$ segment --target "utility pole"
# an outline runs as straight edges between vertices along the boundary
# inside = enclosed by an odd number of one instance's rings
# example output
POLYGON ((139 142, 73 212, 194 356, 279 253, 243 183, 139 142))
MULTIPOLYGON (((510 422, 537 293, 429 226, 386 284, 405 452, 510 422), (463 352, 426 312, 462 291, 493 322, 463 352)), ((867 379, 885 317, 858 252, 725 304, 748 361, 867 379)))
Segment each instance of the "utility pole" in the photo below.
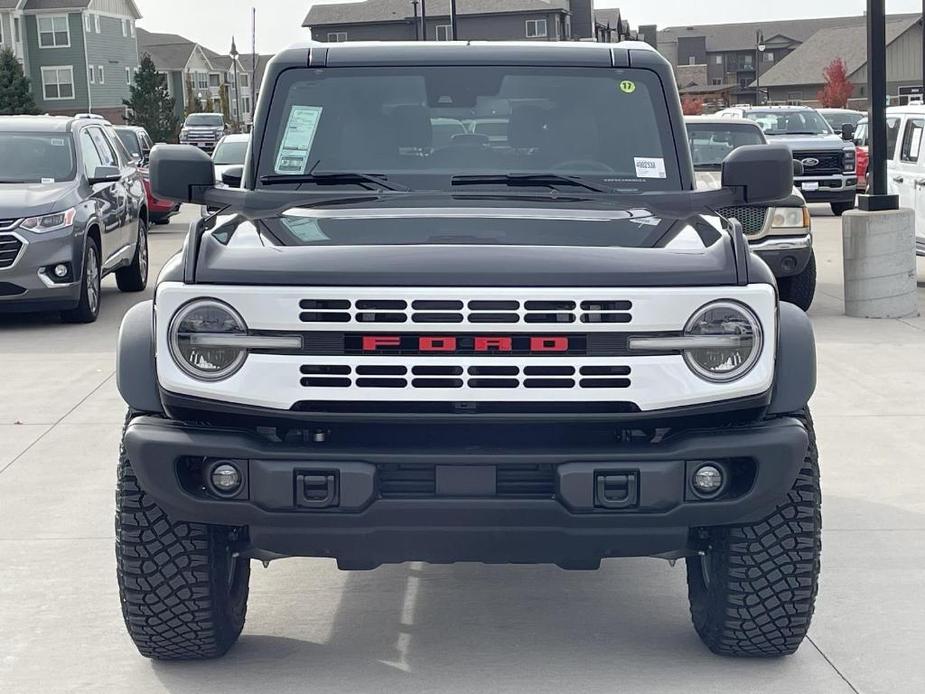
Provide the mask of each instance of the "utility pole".
POLYGON ((420 0, 421 14, 421 33, 420 37, 422 41, 427 41, 426 12, 426 0, 420 0))
POLYGON ((763 55, 767 47, 764 42, 763 32, 760 30, 756 32, 756 101, 755 106, 762 106, 762 94, 760 84, 760 72, 763 55))
POLYGON ((254 116, 256 109, 257 85, 256 87, 257 65, 256 36, 256 7, 252 7, 252 67, 250 81, 251 103, 251 121, 252 125, 254 121, 254 116))
POLYGON ((457 34, 457 21, 456 0, 450 0, 450 12, 451 34, 451 40, 456 41, 458 37, 457 34))

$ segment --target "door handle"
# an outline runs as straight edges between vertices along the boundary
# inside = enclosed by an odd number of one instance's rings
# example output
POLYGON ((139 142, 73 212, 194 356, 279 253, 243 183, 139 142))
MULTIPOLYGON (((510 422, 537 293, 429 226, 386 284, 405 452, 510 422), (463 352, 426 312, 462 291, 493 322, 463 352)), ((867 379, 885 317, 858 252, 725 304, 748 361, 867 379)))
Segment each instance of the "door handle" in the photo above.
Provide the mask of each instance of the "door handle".
POLYGON ((916 179, 914 183, 915 187, 922 188, 920 187, 925 187, 925 179, 916 179))
POLYGON ((900 176, 896 177, 893 177, 893 182, 897 183, 901 183, 900 184, 904 182, 904 178, 900 176))

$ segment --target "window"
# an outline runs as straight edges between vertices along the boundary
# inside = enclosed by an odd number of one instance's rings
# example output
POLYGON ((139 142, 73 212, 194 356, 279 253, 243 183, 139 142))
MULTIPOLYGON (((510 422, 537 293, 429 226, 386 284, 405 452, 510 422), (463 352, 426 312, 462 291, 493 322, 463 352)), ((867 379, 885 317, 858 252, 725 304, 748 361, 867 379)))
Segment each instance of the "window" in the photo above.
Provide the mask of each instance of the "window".
POLYGON ((126 79, 126 83, 127 85, 131 85, 133 81, 133 79, 132 68, 126 66, 125 71, 126 79))
POLYGON ((249 74, 245 72, 244 73, 240 73, 238 78, 239 80, 239 85, 242 89, 249 86, 249 74))
POLYGON ((901 122, 899 118, 894 117, 887 119, 887 150, 889 159, 893 159, 894 156, 899 135, 900 124, 901 122))
POLYGON ((87 129, 99 155, 103 166, 119 166, 119 161, 114 149, 107 139, 102 130, 96 127, 92 127, 87 129))
POLYGON ((713 86, 721 86, 723 83, 722 79, 714 78, 710 81, 713 86))
POLYGON ((919 162, 923 130, 925 130, 925 120, 921 119, 914 119, 908 121, 905 129, 900 157, 902 162, 915 163, 919 162))
POLYGON ((0 21, 0 45, 4 45, 4 38, 2 21, 0 21))
POLYGON ((546 19, 535 19, 526 21, 526 38, 541 38, 547 36, 547 23, 546 19))
POLYGON ((128 25, 127 27, 128 20, 126 19, 122 19, 121 22, 121 28, 123 37, 127 37, 128 35, 128 25))
POLYGON ((92 66, 88 66, 88 80, 91 85, 95 84, 95 68, 92 66))
POLYGON ((715 64, 720 65, 724 64, 723 63, 723 56, 721 55, 715 55, 714 60, 715 64))
POLYGON ((691 56, 690 55, 688 64, 692 66, 696 65, 697 64, 695 56, 691 56))
POLYGON ((45 67, 41 68, 42 81, 43 87, 43 95, 45 100, 62 100, 74 98, 74 89, 73 66, 61 66, 59 67, 45 67))
POLYGON ((100 19, 100 15, 96 14, 94 16, 95 33, 101 33, 100 19))
POLYGON ((105 84, 105 75, 104 66, 100 65, 101 66, 97 66, 97 78, 98 84, 102 85, 105 84))
POLYGON ((93 30, 93 15, 89 13, 84 15, 84 26, 86 33, 91 33, 93 30))
POLYGON ((136 33, 135 20, 129 20, 130 32, 131 37, 134 38, 136 37, 136 33))
POLYGON ((753 63, 753 58, 751 54, 746 54, 744 57, 744 62, 746 66, 751 66, 753 63))
POLYGON ((20 18, 16 17, 13 20, 13 25, 14 41, 17 43, 21 42, 20 18))
POLYGON ((62 47, 70 47, 70 37, 68 19, 67 15, 57 15, 55 16, 39 16, 37 20, 39 35, 39 44, 41 48, 62 47))
POLYGON ((208 78, 209 82, 209 87, 217 88, 221 86, 221 75, 218 73, 210 73, 208 78))
POLYGON ((241 101, 242 105, 242 112, 247 114, 251 114, 251 104, 249 96, 243 96, 241 101))
POLYGON ((192 79, 194 86, 198 89, 207 89, 209 85, 209 78, 208 73, 199 71, 197 71, 192 73, 192 79))
POLYGON ((451 40, 451 25, 437 25, 436 28, 436 41, 447 41, 451 40))
POLYGON ((327 35, 327 42, 347 42, 347 32, 329 32, 327 35))
POLYGON ((80 133, 79 140, 84 169, 87 178, 93 178, 98 167, 103 166, 102 160, 90 136, 89 129, 85 129, 80 133))
POLYGON ((766 52, 762 55, 764 55, 764 61, 769 63, 773 63, 775 61, 775 57, 773 53, 771 52, 766 52))

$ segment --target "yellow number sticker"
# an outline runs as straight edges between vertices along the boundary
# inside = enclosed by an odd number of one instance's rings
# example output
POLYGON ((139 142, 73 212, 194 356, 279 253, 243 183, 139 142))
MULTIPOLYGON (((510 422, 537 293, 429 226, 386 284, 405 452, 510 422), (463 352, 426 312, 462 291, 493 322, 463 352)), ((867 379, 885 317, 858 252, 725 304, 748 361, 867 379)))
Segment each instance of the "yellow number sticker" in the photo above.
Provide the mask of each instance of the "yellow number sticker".
POLYGON ((620 82, 620 90, 627 94, 633 94, 636 90, 636 85, 634 81, 625 80, 620 82))

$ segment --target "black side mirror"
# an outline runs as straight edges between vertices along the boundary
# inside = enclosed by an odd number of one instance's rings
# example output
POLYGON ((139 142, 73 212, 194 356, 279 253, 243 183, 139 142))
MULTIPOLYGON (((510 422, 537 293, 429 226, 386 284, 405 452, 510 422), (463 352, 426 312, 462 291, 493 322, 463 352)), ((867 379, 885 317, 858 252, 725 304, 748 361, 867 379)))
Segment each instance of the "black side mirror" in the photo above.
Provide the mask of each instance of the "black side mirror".
POLYGON ((121 171, 118 167, 108 166, 100 166, 95 169, 94 174, 89 180, 89 184, 93 185, 101 183, 111 183, 121 181, 121 171))
POLYGON ((741 203, 754 204, 762 204, 778 201, 792 194, 793 188, 794 164, 793 156, 789 148, 783 145, 751 145, 738 148, 728 155, 722 164, 722 187, 736 189, 741 203))
POLYGON ((853 124, 849 123, 844 123, 841 130, 842 139, 846 141, 853 141, 856 132, 856 128, 853 124))
POLYGON ((805 171, 804 167, 801 161, 794 159, 793 162, 793 173, 794 177, 803 176, 805 171))
POLYGON ((152 149, 149 169, 152 192, 155 197, 180 202, 203 204, 205 192, 215 187, 215 174, 213 162, 207 154, 192 145, 164 145, 158 144, 152 149))
POLYGON ((221 178, 222 179, 222 183, 230 188, 240 188, 244 171, 244 166, 235 166, 224 171, 221 178))

